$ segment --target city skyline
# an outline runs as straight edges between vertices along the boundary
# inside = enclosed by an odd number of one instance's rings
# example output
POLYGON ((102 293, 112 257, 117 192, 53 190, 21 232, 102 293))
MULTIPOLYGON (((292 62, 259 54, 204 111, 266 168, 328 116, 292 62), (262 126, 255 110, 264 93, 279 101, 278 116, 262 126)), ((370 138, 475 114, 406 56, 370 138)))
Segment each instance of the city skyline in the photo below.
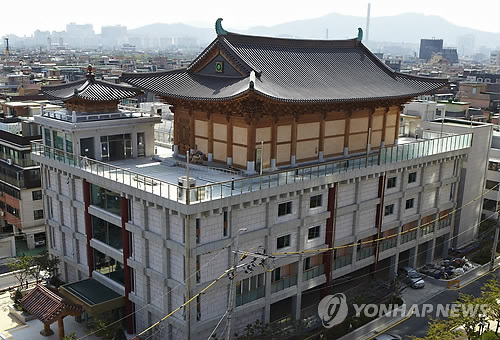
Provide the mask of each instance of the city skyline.
MULTIPOLYGON (((225 1, 221 2, 216 6, 212 3, 197 1, 192 2, 192 10, 186 10, 184 3, 172 3, 166 8, 163 2, 155 0, 147 0, 141 3, 143 11, 131 11, 132 2, 126 1, 122 2, 119 7, 112 3, 104 3, 93 0, 86 1, 85 9, 78 11, 67 11, 66 3, 60 0, 53 0, 50 7, 37 2, 27 2, 32 10, 23 13, 23 21, 16 15, 4 17, 0 23, 0 36, 14 34, 18 36, 31 36, 35 30, 48 31, 64 31, 67 23, 92 24, 95 33, 99 34, 102 26, 122 25, 132 29, 154 23, 182 23, 202 27, 210 27, 218 16, 225 18, 225 27, 237 29, 246 29, 257 26, 271 26, 296 20, 317 18, 333 12, 345 15, 362 17, 366 16, 368 2, 371 2, 371 17, 391 16, 410 12, 440 16, 451 23, 461 26, 488 32, 500 32, 500 24, 497 19, 500 8, 500 2, 493 0, 478 0, 475 7, 468 7, 466 11, 460 6, 456 6, 456 2, 448 1, 433 2, 429 0, 424 0, 419 3, 419 7, 415 7, 413 3, 409 3, 392 0, 358 0, 340 3, 318 0, 308 1, 307 6, 297 3, 292 4, 280 2, 265 2, 261 0, 253 0, 251 8, 225 1), (63 20, 47 20, 40 14, 48 10, 51 16, 66 18, 63 20)), ((2 5, 4 13, 15 13, 17 4, 8 2, 2 5)))

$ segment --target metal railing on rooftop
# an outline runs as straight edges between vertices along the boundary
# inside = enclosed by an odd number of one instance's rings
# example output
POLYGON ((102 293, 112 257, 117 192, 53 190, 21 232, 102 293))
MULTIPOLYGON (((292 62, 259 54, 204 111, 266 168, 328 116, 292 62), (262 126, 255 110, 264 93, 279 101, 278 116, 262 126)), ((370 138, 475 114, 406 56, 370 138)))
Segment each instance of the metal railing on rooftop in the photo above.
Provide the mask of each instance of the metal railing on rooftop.
POLYGON ((359 157, 338 160, 300 167, 296 167, 264 174, 212 183, 191 188, 187 188, 116 166, 49 147, 37 142, 32 142, 32 151, 34 155, 56 160, 63 163, 102 177, 122 183, 162 197, 187 204, 191 204, 239 195, 289 184, 302 182, 313 179, 365 168, 409 160, 467 148, 471 146, 472 140, 472 133, 468 133, 427 140, 420 140, 416 142, 382 148, 378 152, 359 157))

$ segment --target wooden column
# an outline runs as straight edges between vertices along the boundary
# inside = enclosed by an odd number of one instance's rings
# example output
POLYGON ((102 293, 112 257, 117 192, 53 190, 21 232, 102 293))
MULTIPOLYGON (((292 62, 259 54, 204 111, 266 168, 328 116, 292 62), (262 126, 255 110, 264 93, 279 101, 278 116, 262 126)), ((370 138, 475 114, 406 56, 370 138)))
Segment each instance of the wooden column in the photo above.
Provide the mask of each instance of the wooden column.
POLYGON ((256 131, 255 122, 251 122, 248 126, 247 133, 247 162, 251 161, 255 163, 255 148, 256 140, 255 142, 256 136, 256 131))
POLYGON ((352 115, 352 111, 349 111, 346 115, 345 125, 344 136, 344 155, 346 155, 348 153, 349 149, 349 145, 350 127, 350 120, 352 115))
POLYGON ((291 163, 295 164, 296 160, 297 142, 297 118, 296 116, 292 123, 291 132, 291 154, 290 152, 291 158, 291 163))
POLYGON ((368 153, 371 149, 371 142, 373 131, 373 116, 375 112, 375 110, 376 109, 372 108, 369 113, 368 131, 367 140, 367 151, 368 153), (368 145, 370 146, 368 149, 368 145))
POLYGON ((319 143, 319 155, 321 155, 320 158, 322 161, 324 154, 324 149, 325 131, 325 123, 326 115, 323 115, 322 119, 320 121, 319 143))
POLYGON ((83 183, 84 209, 85 222, 85 226, 87 241, 86 247, 87 253, 87 259, 89 271, 89 277, 92 277, 92 273, 94 269, 93 249, 90 244, 90 242, 93 236, 92 229, 92 225, 91 216, 88 211, 88 208, 90 204, 90 184, 84 178, 83 183))
POLYGON ((387 126, 387 114, 389 110, 389 107, 386 107, 383 118, 382 134, 381 138, 381 142, 385 144, 386 124, 387 126))
POLYGON ((123 252, 124 281, 125 295, 125 313, 127 317, 126 321, 127 333, 132 335, 133 331, 133 327, 132 308, 131 302, 129 299, 129 294, 131 291, 131 271, 128 265, 128 259, 130 255, 130 238, 129 231, 126 230, 126 224, 129 219, 129 203, 128 199, 124 197, 120 197, 121 215, 122 242, 123 252))
POLYGON ((193 112, 190 109, 189 114, 189 149, 194 148, 195 144, 195 121, 193 112))
POLYGON ((227 156, 226 157, 231 159, 231 166, 233 162, 232 157, 233 159, 233 152, 232 154, 233 148, 232 150, 233 142, 233 127, 231 118, 230 117, 227 121, 227 131, 226 152, 227 156))
POLYGON ((63 339, 65 335, 64 326, 64 322, 62 316, 59 320, 58 318, 58 336, 60 340, 62 340, 63 339))
POLYGON ((211 115, 209 115, 208 118, 208 148, 207 153, 212 154, 212 158, 213 156, 213 123, 211 115))
POLYGON ((399 109, 396 116, 395 129, 394 141, 396 141, 399 137, 399 130, 400 118, 401 108, 399 108, 399 109))
MULTIPOLYGON (((277 162, 277 127, 276 120, 274 119, 272 120, 271 135, 271 163, 273 162, 273 158, 275 163, 274 166, 276 166, 277 162)), ((272 163, 271 166, 273 165, 272 163)))

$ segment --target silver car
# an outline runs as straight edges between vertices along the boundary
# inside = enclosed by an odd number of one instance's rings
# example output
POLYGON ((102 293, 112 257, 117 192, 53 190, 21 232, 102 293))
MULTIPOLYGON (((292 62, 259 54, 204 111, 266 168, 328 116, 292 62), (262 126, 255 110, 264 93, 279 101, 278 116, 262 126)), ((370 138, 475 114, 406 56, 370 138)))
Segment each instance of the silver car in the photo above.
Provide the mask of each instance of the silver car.
POLYGON ((402 274, 402 278, 404 282, 410 286, 410 287, 415 289, 419 288, 423 288, 425 286, 425 282, 421 277, 421 276, 417 271, 410 267, 405 267, 400 270, 400 274, 402 274))

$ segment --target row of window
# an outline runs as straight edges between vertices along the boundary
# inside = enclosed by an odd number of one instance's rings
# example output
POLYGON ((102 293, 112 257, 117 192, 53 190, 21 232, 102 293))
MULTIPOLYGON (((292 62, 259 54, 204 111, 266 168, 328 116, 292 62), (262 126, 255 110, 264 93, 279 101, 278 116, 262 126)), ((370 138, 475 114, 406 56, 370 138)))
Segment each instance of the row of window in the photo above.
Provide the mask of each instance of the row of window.
MULTIPOLYGON (((276 240, 276 249, 280 249, 288 247, 291 245, 291 234, 287 234, 279 237, 276 240)), ((315 227, 311 227, 308 229, 307 240, 312 240, 316 239, 320 237, 320 226, 313 226, 315 227)))
MULTIPOLYGON (((387 179, 387 189, 394 188, 396 187, 397 183, 397 177, 395 176, 387 179)), ((415 183, 417 180, 417 172, 412 172, 408 174, 408 183, 415 183)))
MULTIPOLYGON (((388 204, 390 205, 386 205, 384 211, 384 216, 386 216, 394 214, 394 204, 388 204)), ((405 204, 405 208, 406 210, 414 208, 415 199, 413 198, 406 200, 405 204)))
MULTIPOLYGON (((280 217, 292 213, 292 203, 293 202, 289 201, 288 202, 280 203, 278 206, 278 217, 280 217)), ((321 207, 322 205, 322 196, 321 194, 319 195, 315 195, 310 197, 310 205, 309 205, 311 209, 314 208, 321 207)))

